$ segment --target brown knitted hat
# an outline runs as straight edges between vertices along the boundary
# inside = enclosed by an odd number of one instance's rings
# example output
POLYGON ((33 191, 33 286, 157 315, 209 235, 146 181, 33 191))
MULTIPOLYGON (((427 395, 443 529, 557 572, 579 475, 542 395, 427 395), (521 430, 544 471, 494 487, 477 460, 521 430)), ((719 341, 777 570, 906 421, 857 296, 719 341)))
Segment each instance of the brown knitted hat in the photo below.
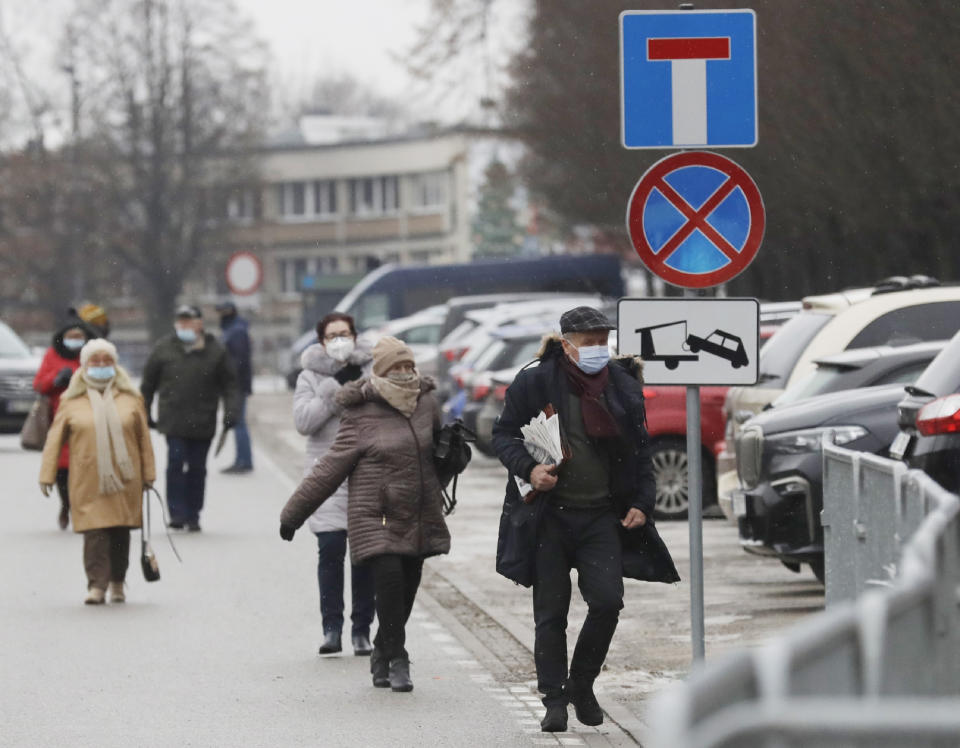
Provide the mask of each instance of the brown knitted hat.
POLYGON ((403 341, 391 336, 384 336, 377 343, 373 349, 373 374, 382 377, 396 364, 402 362, 415 363, 413 352, 403 341))

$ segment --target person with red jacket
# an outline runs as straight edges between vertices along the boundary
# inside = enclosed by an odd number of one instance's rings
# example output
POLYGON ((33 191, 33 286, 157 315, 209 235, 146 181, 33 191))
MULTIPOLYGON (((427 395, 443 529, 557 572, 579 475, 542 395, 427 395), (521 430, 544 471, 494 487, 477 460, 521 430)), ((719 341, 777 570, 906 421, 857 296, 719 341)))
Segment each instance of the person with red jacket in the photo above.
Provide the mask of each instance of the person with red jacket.
MULTIPOLYGON (((71 315, 53 336, 52 345, 46 351, 33 383, 35 392, 50 397, 52 414, 56 414, 61 395, 67 388, 73 374, 80 366, 79 356, 80 350, 87 341, 98 336, 94 332, 80 317, 71 315)), ((61 507, 58 520, 61 529, 66 530, 69 524, 69 505, 68 482, 69 456, 68 446, 64 444, 57 463, 56 483, 61 502, 61 507)))

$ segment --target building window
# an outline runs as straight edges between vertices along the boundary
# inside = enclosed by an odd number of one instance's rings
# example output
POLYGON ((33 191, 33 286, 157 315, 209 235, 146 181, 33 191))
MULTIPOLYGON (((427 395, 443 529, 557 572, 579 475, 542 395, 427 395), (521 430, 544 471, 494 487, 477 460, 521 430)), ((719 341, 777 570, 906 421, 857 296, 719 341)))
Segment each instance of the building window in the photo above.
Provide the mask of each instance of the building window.
POLYGON ((391 176, 358 178, 349 180, 350 210, 351 214, 360 216, 389 214, 397 211, 399 207, 399 178, 395 176, 391 176))
POLYGON ((257 217, 257 203, 255 191, 252 189, 240 189, 234 191, 229 194, 226 207, 228 220, 239 222, 244 222, 251 221, 257 217))
POLYGON ((442 171, 412 175, 411 207, 415 209, 436 208, 446 206, 447 200, 448 172, 442 171))
POLYGON ((330 180, 316 180, 312 183, 313 191, 313 211, 316 216, 328 216, 335 215, 337 211, 336 181, 330 180))

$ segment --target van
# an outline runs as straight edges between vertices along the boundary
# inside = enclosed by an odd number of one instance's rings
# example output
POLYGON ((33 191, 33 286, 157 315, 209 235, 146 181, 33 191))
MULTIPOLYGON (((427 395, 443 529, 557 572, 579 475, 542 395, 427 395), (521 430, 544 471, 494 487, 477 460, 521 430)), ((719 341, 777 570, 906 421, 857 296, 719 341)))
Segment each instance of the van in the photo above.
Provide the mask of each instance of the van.
POLYGON ((429 306, 444 303, 452 297, 474 294, 521 292, 557 292, 571 294, 590 294, 618 298, 625 294, 619 256, 595 255, 567 255, 501 260, 485 260, 462 264, 405 266, 385 265, 365 276, 336 306, 336 310, 352 315, 360 330, 377 327, 392 319, 408 316, 429 306))

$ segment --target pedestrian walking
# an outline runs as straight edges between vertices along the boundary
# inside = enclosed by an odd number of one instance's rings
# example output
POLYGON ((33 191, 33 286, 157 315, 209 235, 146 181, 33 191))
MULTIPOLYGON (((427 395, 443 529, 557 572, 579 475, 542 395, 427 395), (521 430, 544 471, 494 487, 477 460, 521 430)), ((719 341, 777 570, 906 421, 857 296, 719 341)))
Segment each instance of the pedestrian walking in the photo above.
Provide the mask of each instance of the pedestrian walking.
POLYGON ((69 475, 69 492, 74 531, 84 535, 83 556, 87 579, 86 604, 103 604, 109 586, 111 603, 125 602, 124 583, 129 562, 130 530, 141 526, 142 494, 155 481, 155 465, 144 403, 125 370, 118 365, 115 345, 103 339, 95 339, 85 343, 80 352, 80 368, 74 373, 52 424, 44 447, 39 481, 43 495, 48 495, 57 477, 58 459, 64 444, 68 445, 74 466, 69 475))
MULTIPOLYGON (((80 352, 86 342, 97 335, 75 314, 70 314, 54 334, 51 346, 46 350, 33 382, 33 388, 38 394, 50 397, 51 413, 55 416, 58 409, 62 393, 66 391, 73 374, 80 366, 80 352)), ((69 448, 65 443, 58 456, 55 482, 61 503, 58 519, 60 530, 66 530, 69 525, 69 448)))
MULTIPOLYGON (((316 328, 319 342, 308 347, 301 356, 301 372, 298 377, 293 403, 294 423, 299 433, 308 437, 303 478, 308 476, 316 460, 324 456, 333 444, 339 428, 341 407, 335 400, 345 385, 371 373, 372 356, 368 342, 358 340, 353 317, 334 311, 321 319, 316 328)), ((318 543, 318 578, 323 634, 319 655, 331 654, 342 651, 341 637, 344 620, 344 565, 348 536, 347 512, 348 490, 345 482, 306 520, 318 543)), ((351 636, 354 653, 359 656, 371 655, 370 629, 375 613, 373 574, 370 565, 351 563, 351 636)))
POLYGON ((207 455, 216 430, 216 420, 219 401, 224 402, 223 429, 233 428, 237 420, 239 394, 234 370, 226 350, 211 334, 204 331, 201 311, 194 305, 181 305, 175 312, 174 333, 161 339, 151 352, 144 368, 141 389, 148 413, 150 413, 154 395, 158 393, 158 413, 156 428, 166 436, 168 451, 166 486, 171 528, 199 532, 201 528, 199 520, 204 503, 207 455))
POLYGON ((655 488, 645 416, 640 360, 628 357, 610 361, 607 335, 614 326, 597 309, 577 306, 560 317, 561 337, 548 336, 535 364, 521 371, 507 390, 504 409, 493 430, 493 447, 509 473, 497 548, 497 570, 514 581, 533 588, 536 670, 546 712, 540 728, 547 733, 567 730, 567 703, 572 703, 579 721, 587 725, 600 725, 604 717, 592 687, 602 667, 623 606, 623 576, 651 581, 672 582, 680 580, 669 554, 653 525, 655 488), (558 415, 565 458, 561 466, 537 463, 524 446, 521 429, 550 405, 558 415), (579 589, 588 607, 568 671, 566 630, 571 591, 570 569, 577 568, 579 589), (538 494, 529 504, 522 501, 516 477, 532 485, 538 494))
POLYGON ((231 302, 225 302, 216 306, 222 332, 222 342, 230 357, 237 375, 239 392, 236 423, 234 427, 236 454, 234 463, 220 472, 230 474, 240 474, 249 472, 253 469, 251 441, 246 419, 246 406, 248 397, 252 394, 252 355, 248 321, 239 316, 236 306, 231 302))
POLYGON ((418 376, 412 351, 398 339, 386 335, 374 346, 372 376, 346 383, 335 398, 342 409, 340 429, 329 451, 320 459, 287 502, 281 514, 280 536, 291 541, 297 528, 334 493, 344 480, 348 480, 348 528, 352 563, 368 563, 373 571, 378 629, 371 658, 373 685, 399 691, 412 691, 409 659, 405 644, 405 626, 413 606, 425 558, 449 552, 450 538, 443 516, 443 500, 432 457, 434 432, 440 428, 440 408, 432 392, 436 386, 430 378, 418 376))

